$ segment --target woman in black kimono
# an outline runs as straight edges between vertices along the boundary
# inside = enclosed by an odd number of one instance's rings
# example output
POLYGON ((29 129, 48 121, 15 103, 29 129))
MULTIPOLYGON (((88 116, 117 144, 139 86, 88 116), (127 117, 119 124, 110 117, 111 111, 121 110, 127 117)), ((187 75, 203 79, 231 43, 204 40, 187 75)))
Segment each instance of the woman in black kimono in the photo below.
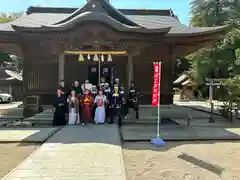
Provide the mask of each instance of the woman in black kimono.
POLYGON ((61 89, 59 89, 61 88, 57 89, 57 93, 55 101, 53 105, 54 111, 53 125, 55 126, 59 126, 66 125, 65 115, 66 99, 65 95, 63 94, 61 89))
POLYGON ((105 109, 106 108, 105 112, 106 110, 106 120, 108 120, 110 116, 110 110, 109 112, 110 106, 110 100, 112 96, 113 92, 111 88, 108 83, 105 83, 103 91, 104 95, 107 97, 107 101, 105 109))

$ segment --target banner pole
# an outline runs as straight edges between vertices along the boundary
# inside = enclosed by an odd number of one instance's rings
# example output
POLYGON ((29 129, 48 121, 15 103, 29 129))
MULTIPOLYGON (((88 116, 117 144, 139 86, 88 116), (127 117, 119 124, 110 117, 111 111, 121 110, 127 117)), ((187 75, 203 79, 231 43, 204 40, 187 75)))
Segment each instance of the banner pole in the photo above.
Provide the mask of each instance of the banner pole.
POLYGON ((98 82, 100 88, 101 78, 101 59, 99 57, 98 64, 98 82))
POLYGON ((160 136, 160 117, 161 119, 160 114, 160 89, 161 85, 160 87, 161 75, 161 62, 157 63, 159 64, 159 81, 157 82, 159 82, 158 97, 158 107, 157 105, 158 109, 158 114, 157 129, 157 138, 161 137, 160 136))
POLYGON ((160 91, 161 85, 161 62, 160 62, 153 63, 156 65, 157 63, 159 76, 158 79, 159 77, 158 81, 159 85, 158 83, 158 100, 157 104, 158 112, 157 127, 157 137, 152 139, 151 138, 151 143, 157 146, 164 146, 165 144, 164 139, 163 141, 160 137, 160 121, 161 117, 160 108, 160 95, 161 89, 160 91))

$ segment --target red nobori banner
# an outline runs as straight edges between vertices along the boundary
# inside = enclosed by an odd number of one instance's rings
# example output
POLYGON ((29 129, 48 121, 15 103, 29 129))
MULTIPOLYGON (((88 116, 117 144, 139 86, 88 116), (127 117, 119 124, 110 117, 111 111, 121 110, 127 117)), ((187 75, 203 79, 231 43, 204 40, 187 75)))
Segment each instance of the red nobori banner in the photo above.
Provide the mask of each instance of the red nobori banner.
POLYGON ((161 63, 154 63, 153 66, 154 70, 153 77, 153 88, 152 92, 153 90, 152 95, 152 106, 157 106, 159 102, 159 90, 160 86, 161 70, 161 63))

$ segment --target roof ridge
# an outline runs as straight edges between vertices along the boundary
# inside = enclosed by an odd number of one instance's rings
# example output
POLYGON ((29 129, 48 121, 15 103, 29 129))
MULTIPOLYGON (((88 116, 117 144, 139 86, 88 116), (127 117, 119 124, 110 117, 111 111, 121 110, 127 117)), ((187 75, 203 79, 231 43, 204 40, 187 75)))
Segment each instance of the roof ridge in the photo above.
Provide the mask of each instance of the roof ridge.
POLYGON ((69 21, 74 18, 83 13, 89 11, 97 11, 101 12, 105 11, 109 16, 115 19, 123 24, 125 24, 131 26, 139 26, 139 25, 129 19, 123 14, 110 4, 107 1, 103 0, 97 0, 99 1, 93 0, 89 0, 84 6, 78 9, 71 14, 66 18, 62 20, 61 21, 56 23, 57 24, 65 23, 65 22, 69 21))
MULTIPOLYGON (((125 15, 161 15, 171 16, 171 12, 169 11, 173 11, 170 9, 116 9, 125 15)), ((28 14, 37 13, 61 13, 59 14, 64 13, 69 14, 74 12, 80 8, 74 8, 66 7, 68 8, 58 7, 45 7, 31 6, 27 9, 26 13, 28 14)))

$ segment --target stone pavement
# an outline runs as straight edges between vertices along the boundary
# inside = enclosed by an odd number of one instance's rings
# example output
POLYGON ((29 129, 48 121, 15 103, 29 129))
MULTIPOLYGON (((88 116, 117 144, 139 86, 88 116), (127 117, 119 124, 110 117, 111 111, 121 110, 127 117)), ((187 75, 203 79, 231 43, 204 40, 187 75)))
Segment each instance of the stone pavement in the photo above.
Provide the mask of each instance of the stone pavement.
POLYGON ((32 142, 39 143, 43 142, 57 131, 59 130, 59 128, 55 128, 54 127, 50 128, 0 128, 0 142, 32 142))
POLYGON ((126 180, 125 173, 124 164, 122 156, 122 149, 120 143, 119 133, 116 125, 88 125, 84 126, 67 126, 60 130, 45 143, 27 159, 1 180, 126 180))

